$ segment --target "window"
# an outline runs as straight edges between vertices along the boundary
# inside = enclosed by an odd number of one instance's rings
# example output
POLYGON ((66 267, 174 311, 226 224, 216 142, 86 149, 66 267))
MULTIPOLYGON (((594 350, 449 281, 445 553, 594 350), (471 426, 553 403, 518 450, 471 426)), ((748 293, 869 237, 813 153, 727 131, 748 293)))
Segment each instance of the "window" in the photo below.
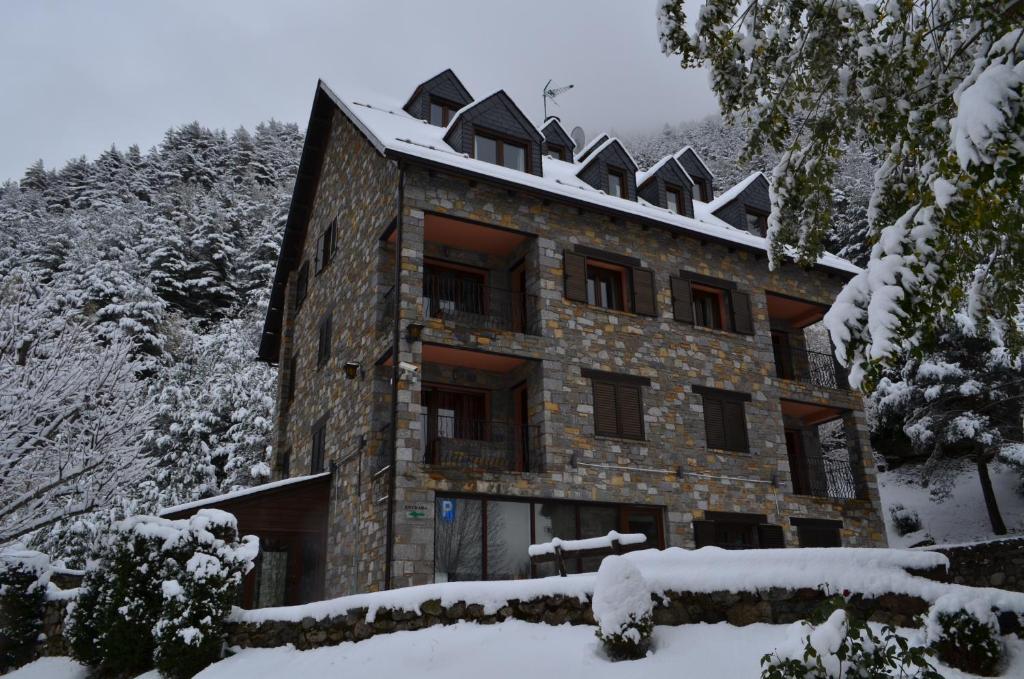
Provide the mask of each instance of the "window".
POLYGON ((546 151, 547 155, 555 159, 565 161, 567 157, 567 151, 565 145, 549 143, 546 146, 546 151))
POLYGON ((315 256, 315 274, 322 272, 330 262, 333 257, 336 250, 337 230, 337 221, 335 218, 323 232, 317 240, 315 256))
POLYGON ((477 134, 474 140, 474 157, 483 161, 522 171, 527 171, 526 160, 527 148, 525 144, 503 139, 477 134))
MULTIPOLYGON (((433 448, 437 439, 487 440, 489 432, 487 426, 488 396, 487 392, 436 385, 423 385, 423 401, 428 414, 426 438, 428 448, 433 448)), ((436 451, 428 450, 428 459, 436 451)))
POLYGON ((298 365, 297 353, 293 353, 289 360, 289 374, 286 395, 286 406, 289 406, 293 402, 296 390, 298 365))
POLYGON ((767 517, 762 514, 750 514, 706 511, 703 519, 693 521, 695 547, 714 546, 729 549, 780 548, 785 546, 783 529, 779 525, 767 523, 767 517))
POLYGON ((725 311, 726 301, 725 291, 706 286, 691 284, 692 293, 693 315, 694 325, 716 329, 725 329, 724 321, 729 317, 725 311))
POLYGON ((610 169, 608 170, 607 189, 608 194, 617 197, 628 198, 626 180, 624 172, 618 169, 610 169))
POLYGON ((707 448, 739 452, 748 452, 749 448, 744 403, 750 400, 751 395, 696 386, 692 390, 702 396, 707 448))
POLYGON ((639 377, 585 369, 580 372, 584 378, 590 378, 592 382, 594 409, 595 435, 617 437, 638 440, 644 440, 642 393, 642 387, 650 384, 650 379, 639 377))
POLYGON ((448 101, 436 98, 432 98, 430 104, 430 123, 437 126, 446 127, 460 107, 453 103, 448 101))
POLYGON ((755 335, 750 293, 739 291, 733 282, 695 273, 682 271, 679 277, 670 277, 673 306, 673 315, 676 320, 691 323, 697 326, 730 331, 750 335, 755 335))
POLYGON ((323 472, 325 467, 326 420, 326 416, 323 416, 314 427, 312 434, 311 458, 310 473, 313 474, 323 472))
POLYGON ((761 236, 765 236, 767 231, 767 214, 748 207, 745 214, 746 223, 746 227, 749 233, 761 236))
POLYGON ((685 210, 684 211, 685 202, 683 197, 683 193, 680 189, 673 187, 666 187, 666 207, 673 212, 680 214, 684 214, 685 210))
POLYGON ((790 523, 797 528, 799 547, 842 547, 841 535, 842 521, 807 518, 791 518, 790 523))
MULTIPOLYGON (((631 526, 648 535, 648 546, 656 548, 664 547, 661 507, 549 501, 525 501, 478 497, 450 497, 438 496, 435 501, 434 544, 435 582, 470 580, 520 579, 555 575, 556 569, 554 562, 531 565, 527 546, 558 538, 570 540, 604 536, 610 531, 629 532, 631 526), (642 525, 638 523, 638 517, 644 519, 642 525)), ((568 572, 596 571, 602 558, 569 559, 567 566, 568 572)))
POLYGON ((302 264, 299 269, 296 276, 296 308, 300 309, 307 296, 309 276, 309 264, 308 261, 302 264))
POLYGON ((590 260, 587 264, 587 302, 592 305, 599 306, 607 309, 626 310, 624 290, 625 286, 625 271, 623 267, 590 260))
POLYGON ((705 178, 694 176, 692 178, 697 190, 695 194, 702 202, 711 202, 712 198, 712 194, 710 184, 705 178))
POLYGON ((320 322, 318 334, 317 365, 318 369, 323 367, 329 360, 331 356, 331 346, 332 336, 331 321, 332 319, 331 314, 327 314, 320 322))

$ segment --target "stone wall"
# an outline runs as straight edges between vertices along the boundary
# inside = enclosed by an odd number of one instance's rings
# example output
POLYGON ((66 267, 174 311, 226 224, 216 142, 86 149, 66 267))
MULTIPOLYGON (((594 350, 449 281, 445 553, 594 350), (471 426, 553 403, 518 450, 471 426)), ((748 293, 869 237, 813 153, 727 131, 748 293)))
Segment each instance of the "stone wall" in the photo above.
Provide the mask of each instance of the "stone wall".
MULTIPOLYGON (((463 621, 492 624, 512 619, 535 623, 595 625, 589 599, 555 595, 524 601, 512 600, 493 613, 486 613, 482 605, 460 602, 444 607, 439 600, 424 601, 419 612, 388 609, 378 610, 372 621, 367 621, 367 608, 352 609, 345 614, 316 620, 310 616, 298 622, 270 621, 259 623, 230 623, 227 645, 242 647, 272 647, 291 643, 301 650, 349 641, 360 641, 379 634, 420 629, 463 621)), ((827 597, 821 590, 805 588, 796 590, 773 589, 762 592, 720 592, 706 593, 668 592, 662 597, 655 596, 654 622, 659 625, 674 625, 727 622, 739 626, 757 623, 786 624, 807 618, 827 597)), ((861 616, 872 621, 900 626, 916 626, 915 617, 927 611, 929 604, 920 598, 906 595, 889 594, 875 598, 853 597, 851 607, 861 616)))
POLYGON ((949 580, 958 584, 981 587, 994 587, 1024 593, 1024 537, 1008 539, 971 545, 932 548, 948 556, 950 561, 949 580))

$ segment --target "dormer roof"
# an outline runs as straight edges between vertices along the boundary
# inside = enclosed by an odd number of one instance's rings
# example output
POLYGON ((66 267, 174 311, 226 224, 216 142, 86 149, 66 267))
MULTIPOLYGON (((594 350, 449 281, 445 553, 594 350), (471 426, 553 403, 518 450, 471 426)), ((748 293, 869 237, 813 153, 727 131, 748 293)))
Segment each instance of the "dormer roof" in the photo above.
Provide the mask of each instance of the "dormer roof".
POLYGON ((478 133, 520 140, 527 145, 527 173, 542 175, 541 147, 544 137, 503 89, 498 90, 462 108, 454 115, 445 131, 443 139, 454 149, 473 157, 474 136, 478 133))
POLYGON ((574 153, 576 144, 572 137, 567 133, 557 117, 551 116, 545 122, 541 129, 542 134, 546 143, 562 145, 567 149, 571 160, 574 153))
POLYGON ((691 166, 694 164, 698 165, 709 179, 714 179, 714 175, 696 151, 692 147, 688 145, 679 150, 674 156, 686 170, 687 168, 688 173, 692 174, 691 166))
POLYGON ((639 167, 632 155, 617 138, 610 138, 606 135, 601 135, 600 139, 604 139, 601 143, 595 146, 591 144, 576 160, 580 162, 588 160, 584 168, 595 161, 598 157, 607 155, 611 157, 617 156, 620 159, 619 166, 635 175, 639 167))
POLYGON ((575 175, 591 186, 600 190, 607 190, 609 185, 609 173, 616 170, 621 173, 624 190, 619 198, 633 201, 637 200, 636 174, 638 166, 632 156, 620 141, 616 138, 606 138, 603 142, 586 150, 583 156, 585 161, 575 175))
POLYGON ((473 98, 461 81, 450 68, 448 68, 419 84, 404 105, 403 110, 420 119, 429 120, 429 111, 430 97, 436 97, 463 107, 472 102, 473 98))
POLYGON ((683 166, 678 161, 674 155, 667 155, 646 171, 638 172, 636 177, 638 188, 660 176, 669 184, 680 184, 686 187, 692 187, 694 182, 683 166))
POLYGON ((747 212, 763 215, 769 214, 771 210, 769 187, 769 179, 761 172, 754 172, 708 204, 708 208, 712 214, 738 229, 747 230, 747 212))
POLYGON ((595 149, 608 141, 610 137, 606 134, 602 134, 593 139, 582 148, 577 150, 576 162, 583 162, 595 149))

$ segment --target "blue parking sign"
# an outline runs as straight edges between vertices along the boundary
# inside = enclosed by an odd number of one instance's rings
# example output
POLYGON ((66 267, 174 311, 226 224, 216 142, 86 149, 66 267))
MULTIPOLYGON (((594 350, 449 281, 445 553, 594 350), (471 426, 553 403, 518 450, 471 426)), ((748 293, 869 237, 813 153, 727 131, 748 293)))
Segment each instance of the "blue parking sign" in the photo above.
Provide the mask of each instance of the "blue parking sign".
POLYGON ((450 499, 440 500, 441 510, 441 517, 442 521, 449 523, 453 522, 455 517, 455 501, 450 499))

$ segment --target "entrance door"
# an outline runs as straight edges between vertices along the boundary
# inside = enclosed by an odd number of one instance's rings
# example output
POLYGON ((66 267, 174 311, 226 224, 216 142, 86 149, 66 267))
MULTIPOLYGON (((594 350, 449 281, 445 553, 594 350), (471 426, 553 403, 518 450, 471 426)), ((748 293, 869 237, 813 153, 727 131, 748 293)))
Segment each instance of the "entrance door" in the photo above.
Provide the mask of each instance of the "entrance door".
POLYGON ((626 507, 621 510, 620 531, 624 533, 643 533, 647 538, 645 545, 649 548, 664 549, 664 533, 662 525, 662 513, 660 509, 648 507, 626 507))

